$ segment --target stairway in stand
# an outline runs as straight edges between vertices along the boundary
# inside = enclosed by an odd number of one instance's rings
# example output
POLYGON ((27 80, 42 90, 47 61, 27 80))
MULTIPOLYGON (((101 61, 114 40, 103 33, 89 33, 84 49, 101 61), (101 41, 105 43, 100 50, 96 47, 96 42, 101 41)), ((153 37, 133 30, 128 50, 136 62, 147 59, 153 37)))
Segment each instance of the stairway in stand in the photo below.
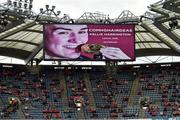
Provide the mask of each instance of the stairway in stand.
POLYGON ((133 107, 133 106, 136 101, 135 101, 137 93, 139 81, 137 77, 133 82, 132 84, 131 91, 129 96, 128 105, 129 107, 133 107))
POLYGON ((19 107, 16 111, 17 117, 19 117, 15 119, 26 119, 26 118, 22 110, 24 106, 23 105, 19 105, 19 107))
MULTIPOLYGON (((5 104, 0 95, 0 108, 2 109, 1 107, 3 107, 5 104)), ((0 94, 1 95, 1 94, 0 94)))
MULTIPOLYGON (((67 95, 66 81, 63 73, 61 72, 59 72, 59 74, 58 78, 60 82, 60 89, 63 89, 64 90, 61 95, 61 98, 63 103, 62 103, 64 107, 69 107, 68 106, 68 95, 67 97, 68 93, 67 95)), ((67 108, 65 108, 65 109, 66 109, 67 108)))
POLYGON ((94 108, 96 108, 96 105, 93 93, 92 90, 93 92, 91 82, 89 76, 89 75, 90 74, 86 73, 85 72, 84 77, 87 90, 87 95, 89 99, 89 104, 90 102, 89 107, 94 108))
POLYGON ((145 110, 144 109, 140 109, 139 112, 138 118, 142 118, 141 119, 145 118, 145 110))
POLYGON ((84 113, 84 109, 79 109, 81 110, 77 111, 77 119, 85 119, 84 113))
POLYGON ((129 97, 128 104, 129 107, 133 107, 137 106, 138 107, 139 105, 139 109, 138 118, 144 118, 145 116, 145 110, 141 109, 140 108, 139 101, 138 103, 139 100, 137 96, 137 94, 139 87, 138 89, 139 83, 139 78, 137 78, 133 81, 132 85, 131 90, 129 97))

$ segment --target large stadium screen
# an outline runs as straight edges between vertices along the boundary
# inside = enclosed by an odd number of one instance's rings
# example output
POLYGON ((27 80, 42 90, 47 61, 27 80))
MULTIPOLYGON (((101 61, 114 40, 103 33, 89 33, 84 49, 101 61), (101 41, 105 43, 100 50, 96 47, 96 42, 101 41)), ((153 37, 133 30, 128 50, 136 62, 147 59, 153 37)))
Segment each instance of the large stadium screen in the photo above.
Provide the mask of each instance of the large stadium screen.
POLYGON ((45 24, 44 27, 44 59, 47 60, 82 60, 82 61, 86 60, 99 61, 110 60, 127 61, 131 61, 135 59, 135 44, 135 30, 134 32, 135 25, 108 25, 86 24, 45 24))

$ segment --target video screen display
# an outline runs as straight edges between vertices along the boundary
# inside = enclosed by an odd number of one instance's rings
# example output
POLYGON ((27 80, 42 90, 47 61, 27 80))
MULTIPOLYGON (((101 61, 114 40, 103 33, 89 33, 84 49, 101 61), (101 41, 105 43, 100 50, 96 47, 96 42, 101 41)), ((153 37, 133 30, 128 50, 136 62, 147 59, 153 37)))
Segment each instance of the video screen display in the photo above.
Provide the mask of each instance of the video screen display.
POLYGON ((44 59, 47 60, 80 60, 84 61, 87 60, 98 61, 108 60, 129 61, 133 61, 135 58, 135 33, 134 28, 135 30, 135 25, 107 25, 87 24, 46 24, 42 27, 44 27, 44 59))

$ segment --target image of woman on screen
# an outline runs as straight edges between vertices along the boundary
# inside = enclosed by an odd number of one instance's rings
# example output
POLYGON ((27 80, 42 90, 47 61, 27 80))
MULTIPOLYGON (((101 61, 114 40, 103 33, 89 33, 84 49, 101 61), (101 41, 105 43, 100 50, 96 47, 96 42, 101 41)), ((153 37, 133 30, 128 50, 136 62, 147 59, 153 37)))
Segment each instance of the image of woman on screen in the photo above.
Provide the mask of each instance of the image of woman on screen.
MULTIPOLYGON (((44 29, 45 31, 45 59, 88 59, 88 58, 81 55, 82 50, 77 50, 78 47, 86 44, 88 40, 88 29, 87 25, 76 25, 58 24, 47 24, 44 29)), ((95 57, 89 59, 130 59, 122 50, 118 48, 112 47, 102 46, 104 47, 99 47, 98 52, 99 50, 100 54, 96 54, 95 57)), ((95 47, 98 47, 98 45, 95 45, 95 47)))
POLYGON ((80 52, 78 52, 77 53, 76 48, 78 45, 86 43, 88 40, 88 30, 87 25, 72 25, 50 24, 45 26, 45 58, 48 59, 76 59, 80 56, 80 52))

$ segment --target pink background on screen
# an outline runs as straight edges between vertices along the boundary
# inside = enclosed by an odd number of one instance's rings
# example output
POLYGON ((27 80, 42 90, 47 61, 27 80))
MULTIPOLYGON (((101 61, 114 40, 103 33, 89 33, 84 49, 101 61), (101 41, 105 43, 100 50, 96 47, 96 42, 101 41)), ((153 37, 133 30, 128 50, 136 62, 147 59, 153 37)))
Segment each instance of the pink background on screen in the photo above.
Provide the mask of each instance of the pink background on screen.
MULTIPOLYGON (((127 55, 131 58, 132 61, 134 58, 134 41, 135 43, 134 39, 135 39, 134 35, 134 25, 88 25, 88 29, 132 29, 133 31, 128 33, 132 35, 126 36, 98 36, 98 35, 96 36, 90 35, 92 32, 89 31, 89 35, 89 39, 87 43, 94 44, 99 44, 110 47, 115 47, 119 48, 127 55), (116 39, 111 39, 111 38, 115 38, 116 39), (107 38, 109 39, 106 39, 107 38)), ((115 32, 118 33, 118 34, 123 32, 115 32)), ((105 32, 108 33, 113 33, 111 32, 105 32)), ((126 33, 128 32, 124 32, 122 33, 126 33)))

